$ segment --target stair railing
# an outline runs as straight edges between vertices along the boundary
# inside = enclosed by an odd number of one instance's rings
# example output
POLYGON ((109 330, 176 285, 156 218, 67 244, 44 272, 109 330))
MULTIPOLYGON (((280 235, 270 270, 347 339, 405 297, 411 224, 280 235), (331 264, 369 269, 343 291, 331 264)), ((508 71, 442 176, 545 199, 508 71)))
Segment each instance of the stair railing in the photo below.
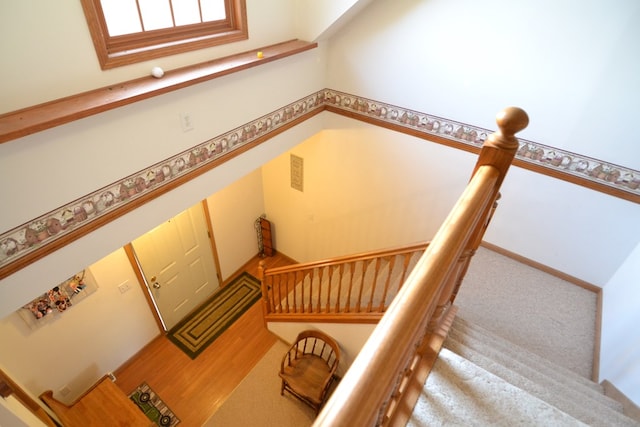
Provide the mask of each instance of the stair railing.
POLYGON ((314 423, 315 427, 403 425, 417 398, 406 398, 410 394, 415 395, 415 386, 421 388, 428 372, 421 368, 422 361, 436 358, 439 348, 434 348, 432 341, 452 304, 470 260, 479 244, 495 209, 500 187, 519 145, 515 133, 525 128, 528 123, 528 115, 520 108, 510 107, 497 114, 498 130, 488 138, 482 148, 471 179, 463 193, 411 273, 314 423))
POLYGON ((426 248, 429 243, 419 243, 412 245, 334 258, 325 260, 275 268, 264 269, 264 263, 260 263, 259 269, 266 321, 301 321, 317 319, 321 315, 322 321, 359 322, 375 323, 380 319, 426 248))

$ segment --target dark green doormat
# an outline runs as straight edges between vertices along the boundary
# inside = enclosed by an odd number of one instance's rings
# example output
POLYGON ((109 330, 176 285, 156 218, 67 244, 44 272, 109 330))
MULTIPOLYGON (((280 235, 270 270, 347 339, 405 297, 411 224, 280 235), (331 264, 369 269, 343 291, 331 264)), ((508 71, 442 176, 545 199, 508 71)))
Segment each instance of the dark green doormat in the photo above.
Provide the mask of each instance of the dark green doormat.
POLYGON ((180 420, 175 415, 169 408, 146 383, 143 383, 131 393, 129 397, 145 414, 148 418, 160 427, 173 427, 179 424, 180 420))
POLYGON ((197 310, 182 320, 168 332, 168 338, 190 357, 194 359, 248 309, 261 298, 261 292, 260 281, 248 273, 244 272, 242 274, 217 292, 197 310))

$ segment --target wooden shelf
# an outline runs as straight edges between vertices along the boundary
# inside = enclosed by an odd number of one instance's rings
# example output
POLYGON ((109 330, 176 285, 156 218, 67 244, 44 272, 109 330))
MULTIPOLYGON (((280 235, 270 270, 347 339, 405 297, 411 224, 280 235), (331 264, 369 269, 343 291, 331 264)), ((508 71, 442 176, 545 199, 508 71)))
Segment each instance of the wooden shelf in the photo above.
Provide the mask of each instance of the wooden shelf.
POLYGON ((6 142, 83 118, 186 87, 290 56, 315 48, 318 44, 299 40, 292 40, 186 67, 166 71, 162 78, 157 79, 149 75, 141 78, 74 95, 23 109, 0 115, 0 143, 6 142), (258 59, 257 51, 264 53, 262 57, 258 59))

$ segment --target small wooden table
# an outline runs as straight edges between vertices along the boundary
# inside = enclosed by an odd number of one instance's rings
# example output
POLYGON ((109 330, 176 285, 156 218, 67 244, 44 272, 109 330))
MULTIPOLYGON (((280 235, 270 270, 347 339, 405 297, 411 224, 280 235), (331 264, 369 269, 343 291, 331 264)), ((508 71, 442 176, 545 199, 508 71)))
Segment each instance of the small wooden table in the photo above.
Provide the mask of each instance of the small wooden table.
POLYGON ((112 426, 142 426, 149 427, 154 425, 138 407, 120 389, 109 377, 105 376, 89 390, 82 395, 72 405, 66 405, 54 398, 51 390, 43 392, 40 397, 56 414, 65 427, 112 426))

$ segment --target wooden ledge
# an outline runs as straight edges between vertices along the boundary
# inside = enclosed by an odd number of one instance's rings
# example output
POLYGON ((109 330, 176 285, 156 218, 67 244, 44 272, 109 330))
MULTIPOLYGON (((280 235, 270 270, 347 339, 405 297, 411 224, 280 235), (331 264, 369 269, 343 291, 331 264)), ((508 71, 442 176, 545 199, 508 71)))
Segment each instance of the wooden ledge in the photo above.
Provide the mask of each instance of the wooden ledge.
POLYGON ((162 78, 156 79, 150 75, 137 79, 70 96, 12 112, 0 115, 0 143, 6 142, 83 118, 166 93, 290 56, 315 48, 318 44, 299 40, 292 40, 186 67, 166 71, 162 78), (257 54, 259 50, 263 55, 260 59, 257 54))

